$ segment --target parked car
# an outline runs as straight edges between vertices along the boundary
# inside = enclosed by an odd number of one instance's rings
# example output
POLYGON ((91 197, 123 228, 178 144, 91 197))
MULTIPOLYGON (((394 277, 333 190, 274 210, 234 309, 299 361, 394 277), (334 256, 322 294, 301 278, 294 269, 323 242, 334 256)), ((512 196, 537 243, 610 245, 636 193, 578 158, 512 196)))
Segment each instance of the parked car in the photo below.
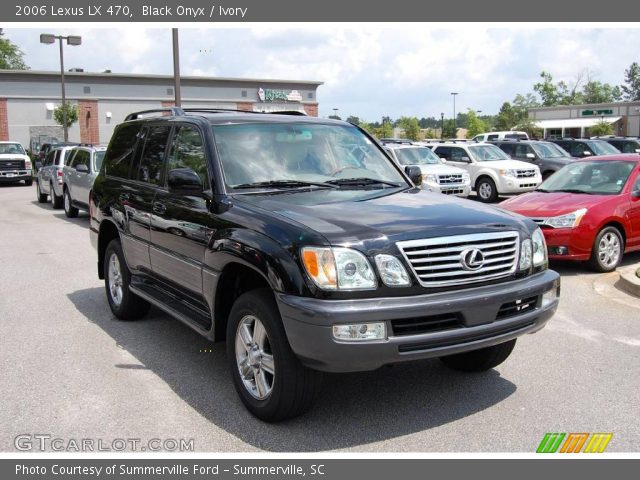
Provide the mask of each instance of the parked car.
POLYGON ((625 252, 640 250, 640 155, 613 155, 585 159, 570 163, 543 183, 536 191, 502 202, 500 207, 522 214, 532 219, 541 227, 546 239, 551 259, 561 259, 587 261, 594 270, 604 272, 614 270, 619 264, 625 252))
POLYGON ((625 137, 621 136, 607 135, 609 136, 603 136, 593 137, 593 139, 602 140, 607 142, 616 148, 623 153, 640 153, 640 137, 635 137, 629 136, 625 137))
POLYGON ((64 210, 67 217, 72 218, 77 217, 79 210, 88 210, 89 200, 89 195, 95 179, 101 167, 105 152, 107 147, 101 146, 81 145, 83 146, 73 147, 63 169, 63 186, 62 184, 64 210))
POLYGON ((488 132, 480 134, 475 136, 472 140, 478 142, 484 142, 491 141, 508 139, 512 139, 529 140, 529 137, 527 133, 523 131, 499 131, 495 132, 488 132))
POLYGON ((541 172, 542 178, 544 180, 567 164, 574 160, 569 153, 564 150, 559 146, 551 142, 530 140, 500 140, 491 142, 497 146, 513 159, 520 160, 537 165, 541 172))
POLYGON ((481 201, 486 202, 494 202, 501 196, 513 195, 534 190, 542 181, 540 170, 536 165, 512 159, 495 145, 487 143, 448 143, 436 144, 431 147, 438 156, 446 160, 447 164, 453 165, 463 169, 469 173, 472 185, 481 201))
POLYGON ((429 148, 422 146, 414 145, 410 142, 402 144, 394 142, 383 146, 394 161, 403 168, 410 166, 416 166, 421 169, 422 177, 421 187, 431 191, 463 197, 467 197, 471 191, 469 174, 465 170, 449 165, 445 165, 443 161, 429 148))
POLYGON ((0 141, 0 182, 5 183, 14 183, 22 181, 28 186, 32 185, 33 179, 32 168, 32 164, 30 159, 23 147, 19 142, 7 141, 0 141))
POLYGON ((63 167, 74 147, 70 145, 57 146, 49 150, 44 162, 38 162, 39 168, 36 174, 36 196, 39 203, 46 203, 49 197, 54 209, 60 209, 63 205, 63 167))
POLYGON ((549 141, 558 145, 571 154, 572 157, 580 158, 601 155, 610 155, 620 153, 619 150, 604 140, 590 139, 577 139, 566 137, 565 138, 559 139, 550 138, 549 141))
POLYGON ((115 130, 90 196, 90 238, 97 252, 98 276, 104 279, 108 303, 115 317, 128 320, 142 317, 152 303, 213 341, 226 341, 229 365, 235 388, 246 407, 260 419, 274 421, 298 415, 309 408, 319 388, 320 371, 341 372, 365 371, 404 361, 438 357, 449 367, 466 371, 483 371, 498 365, 510 355, 518 336, 540 330, 556 311, 560 276, 547 268, 546 248, 541 230, 528 219, 451 196, 435 194, 415 187, 422 170, 411 165, 403 171, 364 130, 345 122, 301 116, 247 112, 192 111, 175 108, 129 115, 115 130), (170 230, 187 224, 194 234, 177 234, 170 230), (361 153, 352 156, 356 144, 361 153))
POLYGON ((67 146, 73 146, 79 144, 75 142, 57 142, 55 143, 43 143, 40 147, 40 149, 37 155, 37 160, 44 163, 45 159, 50 151, 55 148, 67 146))

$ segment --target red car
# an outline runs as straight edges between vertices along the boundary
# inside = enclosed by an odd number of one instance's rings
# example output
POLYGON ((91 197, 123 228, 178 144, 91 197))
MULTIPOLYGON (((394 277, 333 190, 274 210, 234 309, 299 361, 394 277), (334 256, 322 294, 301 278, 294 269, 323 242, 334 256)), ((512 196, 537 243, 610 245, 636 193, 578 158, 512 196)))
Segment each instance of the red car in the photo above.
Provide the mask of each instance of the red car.
POLYGON ((592 157, 572 162, 561 169, 541 184, 537 190, 501 202, 500 207, 529 217, 541 226, 546 240, 550 259, 561 259, 588 261, 591 267, 597 271, 605 272, 614 270, 620 262, 624 253, 640 249, 640 155, 631 154, 592 157))

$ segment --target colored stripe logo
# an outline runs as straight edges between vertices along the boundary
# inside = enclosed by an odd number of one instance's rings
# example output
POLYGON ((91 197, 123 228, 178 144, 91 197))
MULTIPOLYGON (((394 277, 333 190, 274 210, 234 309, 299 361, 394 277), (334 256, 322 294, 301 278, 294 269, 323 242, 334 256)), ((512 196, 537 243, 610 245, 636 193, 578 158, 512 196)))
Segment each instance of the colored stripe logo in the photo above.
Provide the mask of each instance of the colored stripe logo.
POLYGON ((603 453, 608 445, 613 435, 612 433, 565 433, 554 432, 545 434, 535 453, 603 453))

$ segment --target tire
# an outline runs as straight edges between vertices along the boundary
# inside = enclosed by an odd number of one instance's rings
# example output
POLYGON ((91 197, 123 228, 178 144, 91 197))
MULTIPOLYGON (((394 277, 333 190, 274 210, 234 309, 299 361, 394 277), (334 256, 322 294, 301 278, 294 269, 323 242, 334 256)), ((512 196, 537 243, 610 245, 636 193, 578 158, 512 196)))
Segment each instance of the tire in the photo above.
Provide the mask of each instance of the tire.
POLYGON ((478 197, 482 202, 486 203, 490 203, 495 202, 498 198, 498 194, 495 183, 491 178, 487 177, 483 177, 478 180, 476 187, 476 192, 478 197))
POLYGON ((624 251, 624 240, 619 230, 616 227, 610 226, 601 230, 596 237, 592 250, 591 258, 588 263, 590 267, 597 272, 610 272, 616 269, 622 259, 624 251))
POLYGON ((556 172, 554 171, 549 170, 542 173, 542 180, 545 181, 556 172))
POLYGON ((47 201, 47 194, 43 194, 40 189, 40 183, 38 182, 36 182, 36 194, 38 203, 46 203, 47 201))
POLYGON ((50 197, 53 210, 54 209, 60 209, 62 206, 63 198, 55 194, 55 192, 52 182, 50 185, 50 197))
POLYGON ((114 239, 107 246, 104 259, 104 269, 105 289, 110 308, 115 316, 122 320, 132 320, 141 318, 147 313, 150 307, 149 303, 141 298, 130 292, 129 287, 131 280, 131 275, 126 262, 119 239, 114 239))
POLYGON ((255 416, 263 421, 274 422, 292 418, 304 413, 311 407, 320 389, 322 373, 304 367, 291 349, 276 304, 269 289, 258 289, 242 294, 235 302, 230 313, 227 328, 227 356, 235 388, 246 408, 255 416), (246 372, 244 378, 241 372, 243 363, 246 372), (265 334, 256 333, 257 324, 262 327, 258 331, 265 334), (265 358, 272 360, 264 363, 265 358), (261 377, 265 382, 258 382, 261 377))
POLYGON ((33 185, 33 178, 29 179, 28 179, 23 182, 25 182, 25 186, 28 186, 29 187, 33 185))
POLYGON ((468 352, 442 357, 439 358, 448 368, 466 372, 482 372, 493 368, 504 362, 509 356, 513 350, 516 343, 516 339, 489 347, 468 352))
POLYGON ((63 195, 63 199, 65 215, 69 218, 77 218, 79 210, 71 204, 71 198, 69 192, 65 187, 63 195))

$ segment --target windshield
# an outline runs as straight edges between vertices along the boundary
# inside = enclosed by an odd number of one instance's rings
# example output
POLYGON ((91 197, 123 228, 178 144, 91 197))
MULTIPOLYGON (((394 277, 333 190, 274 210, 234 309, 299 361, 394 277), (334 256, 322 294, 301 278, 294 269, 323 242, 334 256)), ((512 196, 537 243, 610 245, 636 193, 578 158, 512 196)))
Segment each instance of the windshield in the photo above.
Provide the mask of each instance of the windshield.
POLYGON ((232 188, 240 186, 244 188, 253 184, 278 182, 295 186, 295 182, 311 182, 318 184, 345 179, 370 179, 406 187, 407 183, 399 171, 380 149, 355 127, 349 126, 300 123, 246 123, 212 126, 216 145, 222 166, 226 184, 232 188))
POLYGON ((621 192, 630 174, 635 166, 635 162, 625 161, 582 161, 568 164, 542 183, 539 190, 552 192, 561 191, 568 191, 572 193, 603 194, 617 194, 621 192))
POLYGON ((18 154, 25 155, 25 152, 21 144, 17 143, 2 143, 4 144, 0 144, 0 154, 18 154))
POLYGON ((555 144, 551 143, 540 143, 536 144, 531 144, 531 146, 539 157, 544 158, 555 158, 570 157, 570 154, 555 144))
POLYGON ((431 149, 424 147, 418 147, 414 148, 399 148, 394 150, 401 165, 417 165, 440 164, 441 162, 439 158, 431 149))
POLYGON ((607 142, 603 141, 586 141, 587 145, 594 151, 596 155, 602 155, 617 154, 621 152, 616 148, 607 142))
POLYGON ((103 151, 96 151, 94 154, 94 171, 96 172, 100 170, 106 151, 102 150, 103 151))
POLYGON ((511 158, 499 148, 493 145, 480 145, 476 146, 470 146, 469 149, 474 159, 479 162, 484 161, 509 160, 511 158))

